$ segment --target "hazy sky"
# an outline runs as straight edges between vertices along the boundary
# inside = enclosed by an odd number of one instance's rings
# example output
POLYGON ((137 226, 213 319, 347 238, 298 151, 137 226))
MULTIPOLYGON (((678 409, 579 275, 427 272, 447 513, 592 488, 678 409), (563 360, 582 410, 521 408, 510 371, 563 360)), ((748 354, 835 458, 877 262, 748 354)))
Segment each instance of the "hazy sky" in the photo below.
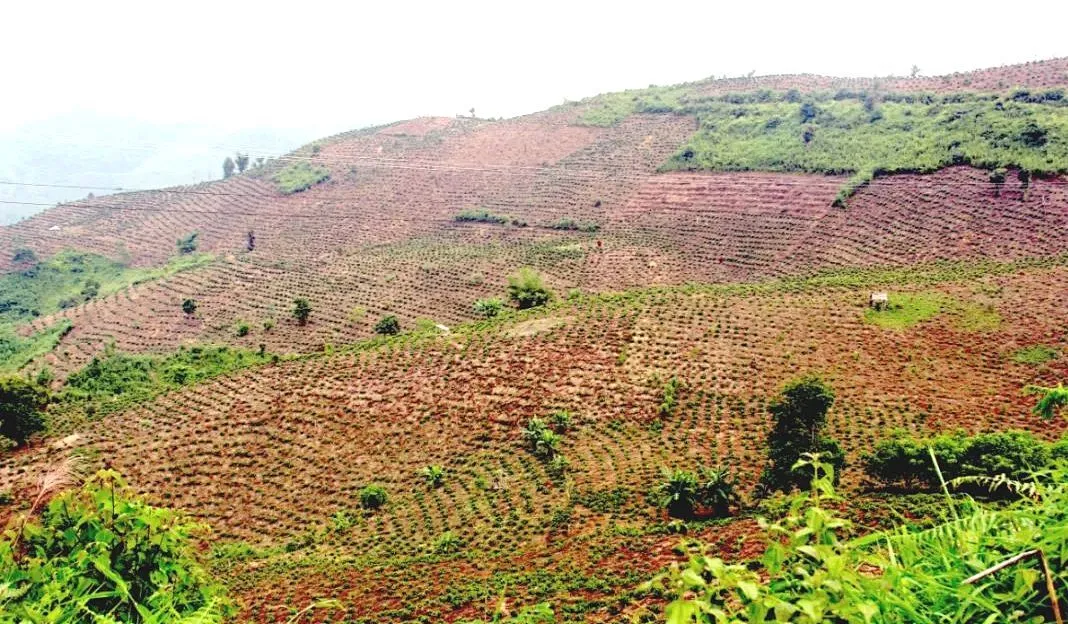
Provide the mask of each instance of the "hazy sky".
POLYGON ((5 67, 4 96, 0 101, 0 131, 63 112, 85 110, 155 122, 209 124, 228 131, 272 126, 305 130, 314 136, 419 115, 452 115, 474 107, 479 116, 512 116, 605 91, 698 79, 706 76, 800 72, 866 76, 907 73, 915 62, 926 75, 1067 55, 1068 1, 988 3, 981 1, 820 2, 816 1, 588 2, 326 2, 304 1, 62 2, 14 0, 5 3, 0 48, 5 67))

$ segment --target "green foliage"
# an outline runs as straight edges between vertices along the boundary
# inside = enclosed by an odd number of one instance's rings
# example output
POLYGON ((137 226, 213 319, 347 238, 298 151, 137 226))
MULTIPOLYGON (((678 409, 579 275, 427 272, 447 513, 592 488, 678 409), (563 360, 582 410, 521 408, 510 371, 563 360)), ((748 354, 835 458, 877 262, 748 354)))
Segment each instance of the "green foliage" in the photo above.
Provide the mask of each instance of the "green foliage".
POLYGON ((236 336, 240 337, 244 337, 248 335, 250 331, 250 327, 248 323, 244 321, 239 321, 235 328, 235 332, 236 336))
POLYGON ((1003 474, 1008 478, 1017 480, 1024 479, 1033 472, 1048 468, 1051 460, 1051 448, 1029 432, 1012 430, 969 436, 959 431, 923 439, 916 439, 899 430, 894 432, 890 438, 880 441, 871 452, 862 456, 863 467, 868 477, 883 487, 895 486, 933 488, 939 484, 939 478, 930 460, 930 452, 934 453, 944 478, 948 481, 962 477, 992 477, 1003 474))
POLYGON ((443 485, 446 475, 446 473, 443 467, 439 465, 430 465, 421 469, 420 473, 426 481, 428 487, 437 488, 443 485))
POLYGON ((1036 386, 1028 388, 1029 393, 1041 395, 1039 400, 1033 409, 1034 413, 1046 419, 1051 419, 1060 411, 1068 406, 1068 388, 1062 383, 1054 387, 1046 387, 1036 386))
POLYGON ((807 490, 810 471, 798 471, 795 466, 807 454, 819 453, 821 458, 832 467, 836 479, 839 475, 844 462, 844 453, 837 442, 824 436, 828 411, 835 401, 834 392, 819 377, 804 377, 787 384, 779 395, 770 402, 768 409, 774 421, 773 427, 768 436, 768 461, 761 478, 762 485, 769 490, 789 491, 796 487, 807 490))
POLYGON ((86 482, 82 489, 63 493, 53 499, 39 521, 30 520, 17 529, 9 530, 0 544, 0 623, 46 622, 83 623, 111 622, 132 623, 168 622, 215 623, 234 612, 221 587, 213 581, 198 560, 192 542, 205 528, 188 522, 170 510, 149 505, 133 493, 117 473, 104 470, 86 482))
POLYGON ((375 332, 382 335, 395 335, 400 333, 401 329, 399 321, 395 315, 387 315, 379 320, 374 327, 375 332))
POLYGON ((560 410, 555 410, 549 414, 549 421, 552 426, 557 432, 561 433, 565 432, 571 428, 573 423, 573 416, 571 412, 567 410, 562 409, 560 410))
POLYGON ((0 374, 8 374, 20 371, 31 361, 53 350, 62 338, 72 329, 73 325, 69 319, 61 319, 60 321, 45 329, 29 336, 23 337, 10 330, 0 326, 0 374))
POLYGON ((554 431, 541 419, 535 417, 530 420, 523 432, 523 436, 532 452, 537 456, 544 459, 550 460, 556 456, 561 438, 559 434, 554 431))
POLYGON ((17 377, 0 378, 0 436, 7 438, 21 445, 32 434, 45 428, 41 413, 48 400, 48 392, 39 386, 17 377))
POLYGON ((197 304, 195 300, 190 298, 186 298, 182 303, 182 308, 183 312, 187 315, 191 315, 195 313, 197 309, 197 304))
POLYGON ((670 516, 685 519, 692 518, 699 507, 718 516, 729 516, 729 506, 737 502, 736 483, 728 466, 710 467, 698 466, 696 472, 679 469, 670 470, 662 469, 663 480, 654 493, 660 506, 666 508, 670 516))
POLYGON ((185 237, 178 239, 176 244, 179 254, 190 254, 196 251, 198 247, 198 240, 199 232, 192 232, 185 237))
POLYGON ((385 505, 388 499, 388 494, 384 487, 372 484, 364 487, 359 491, 358 495, 361 506, 366 509, 371 510, 377 509, 385 505))
POLYGON ((1024 364, 1039 365, 1057 359, 1058 353, 1055 348, 1045 345, 1038 344, 1022 348, 1014 353, 1012 358, 1015 362, 1024 364))
POLYGON ((295 319, 302 325, 306 324, 312 310, 310 303, 306 298, 297 298, 293 300, 294 306, 292 313, 295 319))
POLYGON ((26 322, 88 300, 106 296, 127 286, 201 266, 213 258, 209 255, 182 256, 163 267, 152 269, 134 269, 96 254, 68 251, 64 251, 43 262, 38 263, 24 270, 0 276, 0 328, 26 322))
POLYGON ((466 209, 455 215, 454 220, 458 222, 472 222, 502 224, 507 224, 513 220, 511 216, 494 214, 485 209, 466 209))
POLYGON ((579 125, 606 127, 615 125, 624 119, 635 113, 664 113, 679 109, 681 100, 686 91, 684 87, 658 87, 652 86, 646 89, 600 95, 577 104, 585 109, 577 121, 579 125))
POLYGON ((233 175, 236 165, 231 157, 228 156, 224 159, 223 166, 224 179, 227 179, 233 175))
POLYGON ((463 543, 459 536, 451 531, 445 531, 437 538, 434 544, 434 552, 438 554, 451 554, 459 551, 462 547, 463 543))
POLYGON ((662 397, 661 402, 658 407, 658 414, 662 417, 669 417, 675 414, 678 404, 678 392, 682 385, 679 379, 674 375, 665 384, 662 390, 662 397))
POLYGON ((928 529, 900 528, 850 540, 851 524, 835 514, 836 497, 829 466, 804 462, 805 468, 814 469, 811 490, 789 498, 787 516, 779 522, 760 521, 768 537, 764 556, 751 564, 730 564, 708 555, 700 545, 691 547, 691 559, 684 565, 675 564, 649 584, 672 598, 665 611, 668 624, 768 622, 867 624, 920 624, 1049 621, 1050 602, 1037 561, 1031 557, 971 585, 964 585, 966 578, 1022 552, 1037 549, 1049 556, 1054 586, 1060 588, 1068 577, 1064 545, 1068 532, 1068 477, 1062 468, 1034 487, 1035 495, 994 511, 971 504, 950 507, 953 519, 928 529))
POLYGON ((674 110, 698 115, 700 129, 663 168, 667 169, 742 171, 754 170, 873 175, 900 172, 930 172, 949 165, 965 163, 989 169, 1016 167, 1035 173, 1060 173, 1068 169, 1068 112, 1061 106, 1028 103, 990 96, 948 96, 944 98, 904 96, 897 101, 884 101, 873 111, 868 93, 833 99, 827 95, 818 96, 818 101, 791 102, 784 99, 761 101, 752 94, 737 94, 735 102, 718 99, 691 99, 674 110))
POLYGON ((552 222, 547 225, 550 229, 560 230, 577 231, 592 233, 600 230, 600 225, 595 222, 581 222, 569 217, 564 217, 552 222))
POLYGON ((330 172, 327 168, 304 162, 298 162, 287 166, 274 175, 273 180, 280 191, 284 194, 291 194, 304 191, 330 178, 330 172))
POLYGON ((503 300, 499 298, 478 299, 474 304, 474 309, 475 313, 485 318, 491 318, 495 317, 503 310, 504 304, 503 300))
POLYGON ((186 346, 167 356, 120 354, 108 348, 103 356, 94 357, 87 365, 69 377, 63 389, 55 398, 58 410, 80 410, 90 414, 100 415, 112 412, 137 402, 141 402, 173 389, 191 385, 237 370, 270 362, 271 355, 222 346, 186 346))
POLYGON ((542 276, 530 267, 523 267, 515 274, 508 277, 508 293, 511 300, 516 304, 519 309, 527 309, 543 305, 552 300, 552 294, 545 285, 542 276))
POLYGON ((948 304, 944 296, 937 293, 896 294, 890 293, 887 307, 883 310, 867 309, 864 315, 865 321, 886 329, 903 330, 935 316, 948 304))

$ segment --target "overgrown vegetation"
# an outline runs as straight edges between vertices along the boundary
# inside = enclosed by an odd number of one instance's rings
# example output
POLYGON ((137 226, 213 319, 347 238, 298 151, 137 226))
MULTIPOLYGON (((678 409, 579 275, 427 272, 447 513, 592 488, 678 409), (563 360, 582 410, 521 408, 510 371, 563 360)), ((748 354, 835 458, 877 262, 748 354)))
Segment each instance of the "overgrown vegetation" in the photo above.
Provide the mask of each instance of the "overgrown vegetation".
POLYGON ((736 491, 736 482, 727 466, 713 467, 699 466, 696 472, 680 469, 669 470, 663 469, 663 482, 657 487, 656 494, 660 505, 666 509, 671 516, 684 519, 692 518, 699 509, 721 517, 729 515, 729 507, 740 499, 736 491))
POLYGON ((484 318, 492 318, 498 316, 504 307, 504 303, 502 299, 498 298, 488 298, 475 301, 473 308, 475 313, 484 318))
POLYGON ((395 335, 400 333, 401 329, 399 321, 395 315, 388 315, 383 317, 375 324, 374 329, 375 332, 381 335, 395 335))
POLYGON ((498 224, 507 224, 511 223, 517 226, 526 225, 526 223, 507 215, 494 214, 485 209, 466 209, 455 215, 454 220, 458 222, 472 222, 498 224))
POLYGON ((274 358, 269 354, 221 346, 196 346, 188 348, 184 347, 167 356, 122 354, 109 347, 102 356, 95 357, 84 367, 70 376, 62 390, 52 398, 58 411, 78 410, 89 416, 106 414, 135 403, 147 400, 164 392, 202 382, 236 370, 269 362, 274 358))
POLYGON ((525 267, 508 277, 508 296, 520 310, 544 305, 552 300, 552 294, 545 284, 541 275, 532 268, 525 267))
POLYGON ((1035 365, 1039 365, 1057 359, 1058 355, 1058 351, 1051 346, 1038 344, 1019 349, 1013 354, 1012 359, 1019 363, 1035 365))
POLYGON ((547 225, 550 229, 561 230, 578 231, 590 233, 596 232, 600 230, 600 224, 590 221, 581 221, 568 217, 564 217, 552 222, 547 225))
POLYGON ((329 169, 305 162, 297 162, 289 165, 279 171, 273 176, 273 180, 280 191, 285 194, 291 194, 304 191, 329 179, 330 175, 329 169))
POLYGON ((30 435, 44 428, 44 423, 41 412, 48 400, 48 392, 36 384, 17 377, 0 378, 0 451, 2 448, 4 439, 10 440, 17 444, 23 444, 30 435))
POLYGON ((884 309, 880 310, 869 308, 865 310, 864 317, 866 321, 887 329, 902 330, 936 316, 946 304, 946 300, 943 295, 936 293, 920 293, 902 294, 890 293, 888 305, 884 309))
POLYGON ((833 510, 840 502, 833 487, 833 469, 809 456, 799 466, 812 472, 810 489, 791 498, 783 520, 760 520, 768 539, 763 557, 751 564, 729 564, 693 545, 687 565, 673 564, 668 572, 655 578, 649 587, 672 597, 665 614, 671 624, 725 622, 841 622, 846 624, 1024 622, 1050 621, 1051 595, 1067 581, 1065 539, 1068 534, 1068 474, 1063 466, 1035 485, 1034 494, 998 511, 947 499, 947 521, 927 530, 902 528, 850 540, 853 526, 833 510), (1017 564, 996 572, 995 565, 1026 552, 1017 564), (1036 550, 1048 559, 1048 566, 1036 555, 1036 550), (969 578, 979 573, 979 583, 969 578), (1043 575, 1050 574, 1048 587, 1043 575))
POLYGON ((312 309, 309 301, 304 297, 294 299, 294 306, 292 312, 293 315, 300 325, 305 325, 309 319, 312 309))
POLYGON ((221 586, 212 580, 195 554, 194 542, 206 528, 189 522, 171 510, 151 506, 132 492, 117 473, 104 470, 88 480, 82 488, 57 495, 38 519, 19 520, 0 542, 0 622, 14 624, 30 622, 80 623, 99 622, 137 623, 174 622, 214 624, 234 612, 221 586))

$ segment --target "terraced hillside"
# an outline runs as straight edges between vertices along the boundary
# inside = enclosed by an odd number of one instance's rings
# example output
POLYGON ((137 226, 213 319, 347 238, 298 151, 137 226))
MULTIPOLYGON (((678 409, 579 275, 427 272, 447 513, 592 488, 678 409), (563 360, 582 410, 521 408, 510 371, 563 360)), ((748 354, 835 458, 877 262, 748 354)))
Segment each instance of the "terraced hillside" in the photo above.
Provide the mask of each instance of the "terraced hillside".
POLYGON ((1024 429, 1049 442, 1064 434, 1064 422, 1039 420, 1024 389, 1068 380, 1068 100, 1068 62, 1060 59, 944 77, 862 80, 799 76, 714 80, 600 96, 511 120, 424 118, 332 136, 229 179, 183 188, 123 193, 62 205, 0 231, 0 371, 35 378, 55 392, 44 433, 0 458, 0 493, 11 493, 0 519, 27 508, 42 470, 72 453, 95 466, 115 467, 150 499, 185 511, 214 529, 204 548, 250 622, 284 622, 314 598, 337 597, 343 610, 314 615, 318 621, 450 621, 492 617, 502 601, 512 607, 550 600, 566 621, 648 618, 660 597, 637 591, 641 582, 673 560, 680 530, 703 538, 725 556, 750 557, 757 528, 753 517, 671 522, 652 499, 663 468, 730 464, 750 502, 767 459, 768 405, 787 380, 817 373, 837 392, 828 430, 846 452, 847 510, 864 525, 884 522, 894 501, 868 491, 860 456, 897 428, 918 435, 961 428, 974 432, 1024 429), (509 275, 533 266, 556 296, 548 306, 483 318, 473 303, 507 295, 509 275), (540 457, 523 436, 533 417, 553 422, 560 439, 556 458, 540 457), (400 336, 375 336, 391 314, 398 317, 400 336), (869 309, 870 293, 888 291, 890 309, 869 309), (308 300, 308 319, 294 316, 295 300, 308 300))

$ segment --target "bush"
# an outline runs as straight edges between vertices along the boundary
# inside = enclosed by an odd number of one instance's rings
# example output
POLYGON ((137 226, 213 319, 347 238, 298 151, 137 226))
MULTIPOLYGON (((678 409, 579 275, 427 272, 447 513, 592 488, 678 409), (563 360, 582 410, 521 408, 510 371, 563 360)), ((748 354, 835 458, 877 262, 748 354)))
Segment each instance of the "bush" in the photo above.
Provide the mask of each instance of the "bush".
POLYGON ((197 240, 199 235, 198 232, 193 232, 183 238, 178 239, 177 243, 177 247, 180 254, 189 254, 194 252, 198 249, 198 244, 197 240))
POLYGON ((474 222, 500 224, 507 224, 514 221, 517 226, 519 220, 513 220, 510 216, 494 214, 485 209, 469 209, 460 212, 454 216, 454 220, 458 222, 474 222))
POLYGON ((462 540, 451 531, 446 531, 437 538, 434 547, 434 552, 438 554, 450 554, 459 551, 462 547, 462 540))
POLYGON ((423 468, 420 473, 425 479, 428 486, 432 488, 440 487, 444 482, 446 474, 444 468, 439 465, 430 465, 423 468))
POLYGON ((485 318, 492 318, 497 316, 503 308, 504 302, 499 298, 478 299, 474 304, 474 312, 479 315, 485 318))
POLYGON ((918 487, 931 490, 939 485, 938 477, 931 462, 929 449, 934 452, 943 476, 947 481, 961 477, 992 477, 1003 474, 1012 480, 1026 480, 1031 473, 1046 468, 1056 455, 1055 446, 1045 444, 1028 432, 1014 431, 990 433, 968 436, 959 431, 924 439, 912 438, 902 431, 895 431, 890 438, 879 442, 871 452, 862 456, 865 473, 875 483, 884 487, 902 486, 906 488, 918 487))
POLYGON ((693 516, 694 508, 698 498, 699 483, 697 475, 693 472, 679 469, 669 470, 665 469, 662 469, 664 480, 658 488, 658 492, 661 506, 667 509, 670 516, 678 518, 689 518, 693 516))
POLYGON ((328 169, 305 162, 299 162, 286 167, 273 176, 273 180, 281 192, 285 194, 291 194, 304 191, 330 178, 330 173, 328 169))
POLYGON ((182 307, 183 312, 187 315, 191 315, 195 313, 197 309, 197 304, 195 300, 190 298, 183 300, 182 307))
POLYGON ((562 433, 571 428, 573 420, 573 416, 571 412, 567 410, 556 410, 549 414, 549 419, 554 429, 558 432, 562 433))
POLYGON ((0 587, 8 590, 0 594, 0 622, 192 622, 217 623, 234 612, 220 585, 215 583, 198 560, 192 542, 205 528, 188 522, 172 511, 150 505, 134 494, 115 471, 100 471, 79 490, 62 493, 51 501, 39 521, 30 521, 12 536, 22 544, 9 541, 0 542, 0 587), (19 556, 23 549, 33 556, 19 556))
POLYGON ((250 327, 247 322, 241 321, 236 326, 235 332, 238 337, 244 337, 248 335, 250 331, 250 327))
POLYGON ((361 506, 366 509, 373 510, 382 507, 388 501, 388 496, 384 487, 377 485, 368 485, 360 490, 358 495, 361 506))
POLYGON ((762 484, 766 489, 790 492, 794 488, 808 489, 812 471, 795 471, 795 465, 805 454, 820 453, 820 461, 832 466, 835 482, 839 478, 844 461, 844 452, 836 441, 824 436, 828 411, 835 399, 833 391, 817 377, 805 377, 785 385, 780 395, 772 400, 768 408, 774 420, 774 425, 768 437, 768 463, 761 478, 762 484))
POLYGON ((305 298, 296 298, 294 301, 293 315, 301 326, 302 325, 306 324, 312 310, 309 301, 305 298))
POLYGON ((516 304, 519 309, 527 309, 547 304, 552 298, 552 293, 547 289, 541 276, 530 267, 521 268, 516 274, 508 277, 508 293, 511 300, 516 304))
POLYGON ((41 415, 41 411, 48 401, 48 393, 40 387, 17 377, 0 378, 0 435, 21 444, 32 434, 44 429, 44 422, 41 415))
POLYGON ((374 327, 375 332, 382 335, 395 335, 399 333, 401 329, 398 319, 395 315, 388 315, 379 320, 374 327))
POLYGON ((557 453, 561 436, 552 430, 544 421, 539 418, 532 418, 525 429, 523 434, 532 452, 537 456, 544 459, 552 459, 557 453))

